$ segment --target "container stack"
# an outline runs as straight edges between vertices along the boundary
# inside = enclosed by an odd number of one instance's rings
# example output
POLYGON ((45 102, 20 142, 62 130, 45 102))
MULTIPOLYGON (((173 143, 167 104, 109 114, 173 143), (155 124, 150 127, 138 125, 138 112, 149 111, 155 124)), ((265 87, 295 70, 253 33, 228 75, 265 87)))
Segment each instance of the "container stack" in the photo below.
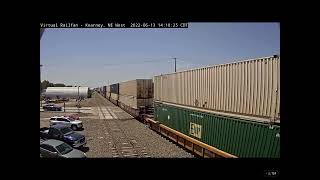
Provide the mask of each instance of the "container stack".
POLYGON ((126 81, 128 82, 123 82, 119 84, 119 106, 137 117, 139 109, 151 107, 153 103, 153 86, 152 79, 135 79, 137 80, 126 81))
POLYGON ((110 101, 115 104, 118 105, 119 95, 119 83, 114 84, 110 85, 110 101))
POLYGON ((106 88, 106 97, 109 101, 111 96, 110 86, 109 84, 106 88))
POLYGON ((280 157, 280 56, 267 57, 248 60, 227 64, 212 66, 157 76, 154 77, 154 85, 155 117, 157 121, 189 136, 219 149, 240 157, 280 157))

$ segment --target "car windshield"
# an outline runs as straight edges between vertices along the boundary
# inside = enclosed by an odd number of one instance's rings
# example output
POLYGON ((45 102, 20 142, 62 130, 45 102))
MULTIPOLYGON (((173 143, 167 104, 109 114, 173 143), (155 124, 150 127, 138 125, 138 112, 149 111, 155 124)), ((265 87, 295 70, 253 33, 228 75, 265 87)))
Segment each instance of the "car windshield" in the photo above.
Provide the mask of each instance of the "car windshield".
POLYGON ((69 134, 73 132, 70 128, 66 127, 66 128, 61 129, 61 131, 64 135, 69 134))
POLYGON ((56 148, 61 154, 65 154, 68 153, 73 150, 73 148, 67 144, 66 143, 62 143, 62 144, 56 147, 56 148))

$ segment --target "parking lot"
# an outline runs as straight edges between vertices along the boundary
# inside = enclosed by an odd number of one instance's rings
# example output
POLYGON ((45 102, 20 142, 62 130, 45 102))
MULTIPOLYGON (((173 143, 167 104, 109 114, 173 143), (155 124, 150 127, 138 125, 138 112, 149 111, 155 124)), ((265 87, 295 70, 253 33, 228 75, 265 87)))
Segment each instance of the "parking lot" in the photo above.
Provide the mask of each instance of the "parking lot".
MULTIPOLYGON (((92 98, 87 99, 81 102, 80 114, 78 112, 78 108, 74 107, 76 103, 72 102, 67 103, 66 108, 66 112, 40 112, 40 127, 48 127, 49 125, 50 117, 55 116, 61 116, 75 114, 79 115, 80 119, 83 123, 84 129, 77 132, 85 136, 87 143, 86 148, 80 149, 87 153, 87 157, 102 157, 111 158, 126 157, 165 158, 190 158, 195 157, 150 129, 144 124, 139 122, 130 115, 98 94, 94 94, 92 98)), ((63 107, 63 103, 58 105, 63 107)))

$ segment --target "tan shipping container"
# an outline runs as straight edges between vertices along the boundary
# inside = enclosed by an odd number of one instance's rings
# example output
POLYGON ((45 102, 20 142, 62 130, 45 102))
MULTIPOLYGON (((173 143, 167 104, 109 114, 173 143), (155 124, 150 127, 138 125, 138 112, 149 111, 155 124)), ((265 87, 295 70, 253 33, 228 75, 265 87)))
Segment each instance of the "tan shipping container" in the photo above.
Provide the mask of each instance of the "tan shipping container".
POLYGON ((110 86, 107 86, 106 91, 106 98, 109 98, 111 96, 110 92, 111 94, 110 90, 110 86))
POLYGON ((153 95, 153 86, 152 79, 135 79, 137 80, 133 80, 125 82, 119 83, 119 101, 124 104, 133 108, 137 108, 140 106, 150 106, 152 105, 153 95))
POLYGON ((232 63, 212 66, 157 76, 154 77, 154 100, 202 108, 211 110, 236 114, 254 116, 265 118, 273 118, 280 122, 280 56, 271 56, 232 63))
POLYGON ((141 106, 151 106, 153 102, 153 98, 139 99, 136 98, 132 96, 124 95, 119 95, 119 102, 120 102, 132 108, 137 109, 141 106))

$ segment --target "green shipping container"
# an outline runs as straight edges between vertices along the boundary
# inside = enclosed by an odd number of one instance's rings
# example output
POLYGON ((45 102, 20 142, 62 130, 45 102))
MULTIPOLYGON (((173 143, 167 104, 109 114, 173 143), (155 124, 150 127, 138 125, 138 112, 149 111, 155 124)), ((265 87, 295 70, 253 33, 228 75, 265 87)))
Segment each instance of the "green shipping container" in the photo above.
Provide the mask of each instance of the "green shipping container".
POLYGON ((186 135, 216 148, 241 158, 280 158, 280 126, 274 124, 271 128, 269 124, 250 121, 243 119, 233 117, 223 116, 215 114, 198 111, 166 104, 155 102, 155 119, 161 123, 186 135))

